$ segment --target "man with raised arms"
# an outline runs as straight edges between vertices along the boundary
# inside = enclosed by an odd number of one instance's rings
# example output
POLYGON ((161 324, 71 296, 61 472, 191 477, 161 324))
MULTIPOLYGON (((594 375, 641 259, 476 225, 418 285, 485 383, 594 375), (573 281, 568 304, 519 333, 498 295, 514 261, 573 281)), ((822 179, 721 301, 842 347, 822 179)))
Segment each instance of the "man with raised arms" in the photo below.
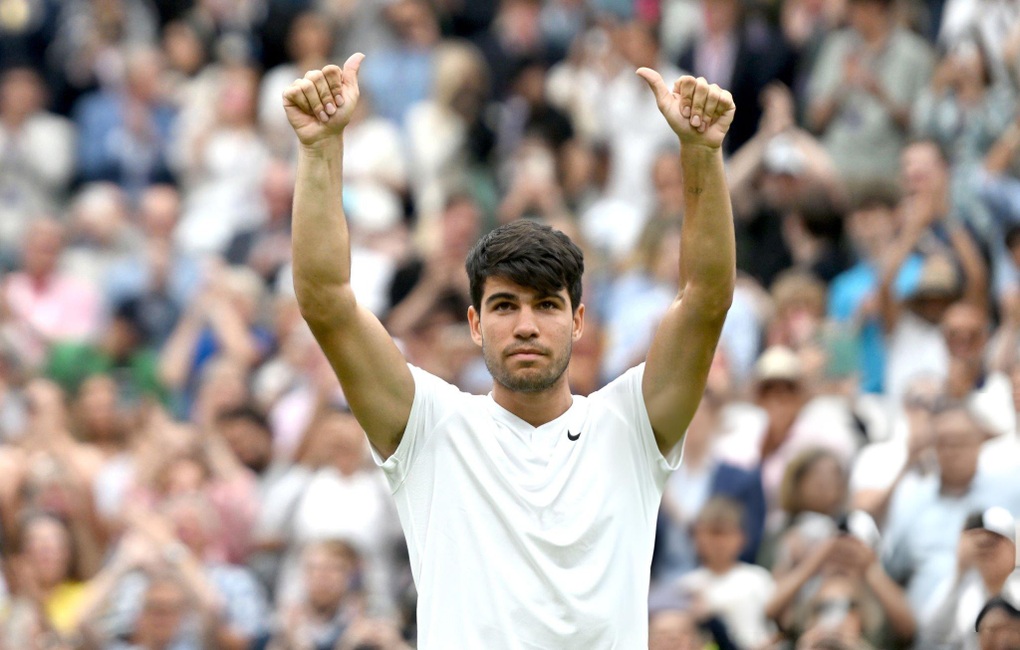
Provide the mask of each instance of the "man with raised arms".
POLYGON ((582 253, 564 234, 526 219, 504 225, 480 239, 467 260, 472 302, 466 317, 495 383, 489 396, 470 395, 407 363, 375 315, 358 304, 350 284, 350 242, 341 202, 343 133, 358 100, 358 70, 364 56, 355 53, 344 64, 311 71, 284 91, 284 107, 300 143, 293 216, 294 283, 301 311, 328 358, 390 484, 405 534, 418 593, 418 648, 425 650, 635 649, 647 646, 647 600, 656 515, 665 480, 680 460, 679 443, 698 404, 732 294, 735 274, 733 224, 720 147, 735 112, 730 94, 702 80, 684 76, 670 86, 654 70, 638 69, 680 142, 686 211, 681 243, 681 290, 657 329, 646 361, 587 397, 571 395, 566 373, 573 343, 583 334, 585 310, 581 300, 582 253))

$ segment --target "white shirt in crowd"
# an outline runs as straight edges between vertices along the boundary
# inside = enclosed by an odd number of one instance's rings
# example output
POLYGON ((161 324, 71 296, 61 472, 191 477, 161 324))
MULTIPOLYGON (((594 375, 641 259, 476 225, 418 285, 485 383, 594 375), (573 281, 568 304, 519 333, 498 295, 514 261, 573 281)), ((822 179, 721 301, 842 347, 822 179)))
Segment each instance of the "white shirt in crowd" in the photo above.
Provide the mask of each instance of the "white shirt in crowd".
POLYGON ((762 647, 773 636, 774 629, 765 615, 765 607, 775 591, 775 583, 769 571, 759 566, 740 562, 724 574, 716 574, 703 566, 685 575, 678 583, 681 591, 699 595, 703 600, 705 607, 719 617, 738 646, 742 648, 762 647))

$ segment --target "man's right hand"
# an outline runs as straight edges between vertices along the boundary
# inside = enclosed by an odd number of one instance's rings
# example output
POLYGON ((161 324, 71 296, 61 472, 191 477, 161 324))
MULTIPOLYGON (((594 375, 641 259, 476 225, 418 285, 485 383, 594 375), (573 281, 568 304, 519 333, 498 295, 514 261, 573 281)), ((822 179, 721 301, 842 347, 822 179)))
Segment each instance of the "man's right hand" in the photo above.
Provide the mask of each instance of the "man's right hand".
POLYGON ((359 97, 357 74, 365 55, 356 52, 348 58, 342 68, 335 65, 329 65, 320 70, 311 70, 291 84, 283 93, 283 104, 289 121, 302 145, 314 145, 339 135, 350 121, 359 97))

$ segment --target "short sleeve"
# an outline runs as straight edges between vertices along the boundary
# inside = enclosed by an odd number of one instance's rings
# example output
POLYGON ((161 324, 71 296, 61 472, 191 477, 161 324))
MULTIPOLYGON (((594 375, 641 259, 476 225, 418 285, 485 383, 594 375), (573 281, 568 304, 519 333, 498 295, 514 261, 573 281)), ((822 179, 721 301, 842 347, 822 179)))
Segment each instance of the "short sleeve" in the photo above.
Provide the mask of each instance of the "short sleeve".
POLYGON ((663 485, 671 472, 679 467, 682 457, 682 439, 665 457, 659 450, 647 410, 642 389, 642 381, 646 364, 642 363, 627 371, 595 394, 606 403, 608 408, 619 409, 622 419, 631 424, 634 430, 634 438, 641 454, 657 482, 663 485))
POLYGON ((414 380, 415 391, 407 424, 397 448, 390 457, 383 459, 376 449, 370 445, 373 460, 382 469, 392 491, 396 491, 404 481, 417 459, 421 456, 433 430, 449 413, 455 410, 465 394, 450 384, 424 370, 408 364, 414 380))

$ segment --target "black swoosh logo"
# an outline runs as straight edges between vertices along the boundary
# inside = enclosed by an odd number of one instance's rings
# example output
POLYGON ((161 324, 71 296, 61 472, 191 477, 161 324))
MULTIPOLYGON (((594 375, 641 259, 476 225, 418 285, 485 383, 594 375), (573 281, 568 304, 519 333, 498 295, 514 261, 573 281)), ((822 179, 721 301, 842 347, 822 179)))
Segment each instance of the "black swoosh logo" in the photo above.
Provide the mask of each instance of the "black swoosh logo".
POLYGON ((567 437, 569 441, 574 441, 578 440, 580 436, 580 432, 575 435, 572 435, 568 429, 567 433, 567 437))

